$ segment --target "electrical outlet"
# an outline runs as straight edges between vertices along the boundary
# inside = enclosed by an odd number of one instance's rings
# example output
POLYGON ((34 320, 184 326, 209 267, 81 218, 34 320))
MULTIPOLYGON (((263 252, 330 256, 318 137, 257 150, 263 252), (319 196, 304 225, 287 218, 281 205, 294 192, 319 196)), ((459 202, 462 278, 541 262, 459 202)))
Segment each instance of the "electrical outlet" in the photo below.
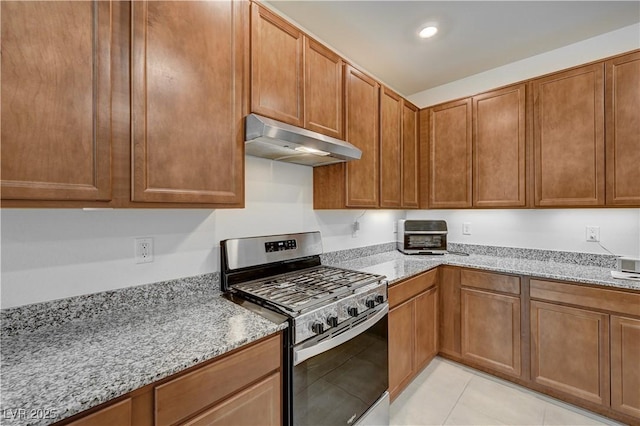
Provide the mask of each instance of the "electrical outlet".
POLYGON ((148 263, 153 262, 153 238, 135 238, 135 259, 137 264, 144 263, 148 263))
POLYGON ((358 233, 360 229, 360 225, 358 221, 356 220, 352 225, 352 238, 356 238, 358 237, 358 233))
POLYGON ((598 226, 586 226, 586 241, 591 242, 599 242, 600 240, 600 227, 598 226))
POLYGON ((464 222, 463 225, 463 232, 462 230, 463 235, 471 235, 471 223, 469 222, 464 222))

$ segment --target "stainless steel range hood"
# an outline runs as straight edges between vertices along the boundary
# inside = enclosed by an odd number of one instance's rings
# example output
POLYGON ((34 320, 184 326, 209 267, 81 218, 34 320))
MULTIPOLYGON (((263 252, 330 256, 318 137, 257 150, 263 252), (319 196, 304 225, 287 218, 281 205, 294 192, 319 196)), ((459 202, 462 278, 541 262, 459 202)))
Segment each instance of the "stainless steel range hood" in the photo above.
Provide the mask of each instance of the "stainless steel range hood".
POLYGON ((280 161, 305 165, 313 167, 361 159, 362 151, 347 142, 271 119, 254 114, 246 116, 245 129, 245 154, 280 161))

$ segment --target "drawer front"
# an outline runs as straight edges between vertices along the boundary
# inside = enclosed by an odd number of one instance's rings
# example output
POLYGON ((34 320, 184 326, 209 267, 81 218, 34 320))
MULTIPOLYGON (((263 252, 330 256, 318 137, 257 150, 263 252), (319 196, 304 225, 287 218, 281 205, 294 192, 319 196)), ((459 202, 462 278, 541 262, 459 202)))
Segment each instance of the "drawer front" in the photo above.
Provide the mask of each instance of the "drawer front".
POLYGON ((407 300, 423 292, 436 284, 437 280, 437 270, 436 269, 423 273, 417 276, 393 285, 389 287, 388 294, 389 303, 391 308, 398 305, 407 300))
POLYGON ((85 417, 83 417, 69 424, 69 426, 82 426, 105 425, 116 425, 127 426, 132 424, 132 402, 131 397, 115 404, 111 405, 85 417))
POLYGON ((173 424, 223 399, 264 376, 280 368, 281 362, 281 339, 279 335, 273 337, 170 381, 155 388, 155 411, 156 425, 168 425, 173 424))
POLYGON ((507 275, 463 269, 461 272, 461 285, 464 286, 518 295, 520 294, 520 277, 507 275))
POLYGON ((640 316, 640 292, 628 292, 604 289, 600 288, 576 285, 551 281, 531 279, 530 282, 530 292, 531 298, 536 299, 581 306, 596 309, 626 314, 636 316, 640 316))

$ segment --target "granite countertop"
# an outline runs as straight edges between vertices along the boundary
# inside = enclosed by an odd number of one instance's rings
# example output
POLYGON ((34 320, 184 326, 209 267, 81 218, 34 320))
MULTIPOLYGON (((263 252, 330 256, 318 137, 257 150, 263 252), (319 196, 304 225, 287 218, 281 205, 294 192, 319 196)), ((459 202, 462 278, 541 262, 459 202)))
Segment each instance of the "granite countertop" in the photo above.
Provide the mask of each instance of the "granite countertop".
POLYGON ((110 312, 88 319, 70 321, 60 325, 44 327, 10 336, 3 334, 1 342, 1 361, 2 425, 24 425, 47 424, 58 421, 144 386, 285 328, 286 324, 275 324, 221 297, 221 292, 211 290, 204 298, 202 294, 184 296, 159 305, 144 306, 122 312, 110 312), (49 413, 49 419, 37 418, 49 413))
POLYGON ((464 256, 452 254, 427 256, 423 255, 405 255, 397 251, 389 251, 343 262, 335 262, 333 265, 349 269, 354 269, 386 276, 390 285, 405 278, 418 274, 441 265, 449 265, 482 269, 495 272, 523 275, 539 278, 568 281, 640 291, 640 281, 612 278, 609 268, 551 261, 475 254, 464 256))

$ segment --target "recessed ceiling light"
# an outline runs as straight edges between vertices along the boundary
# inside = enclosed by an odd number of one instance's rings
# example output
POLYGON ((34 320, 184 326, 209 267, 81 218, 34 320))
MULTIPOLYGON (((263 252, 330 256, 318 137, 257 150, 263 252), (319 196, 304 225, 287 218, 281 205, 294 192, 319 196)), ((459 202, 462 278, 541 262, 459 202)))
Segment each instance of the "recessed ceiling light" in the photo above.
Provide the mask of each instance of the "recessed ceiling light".
POLYGON ((429 38, 433 36, 438 32, 438 28, 434 26, 428 26, 424 28, 419 32, 419 37, 424 38, 429 38))

